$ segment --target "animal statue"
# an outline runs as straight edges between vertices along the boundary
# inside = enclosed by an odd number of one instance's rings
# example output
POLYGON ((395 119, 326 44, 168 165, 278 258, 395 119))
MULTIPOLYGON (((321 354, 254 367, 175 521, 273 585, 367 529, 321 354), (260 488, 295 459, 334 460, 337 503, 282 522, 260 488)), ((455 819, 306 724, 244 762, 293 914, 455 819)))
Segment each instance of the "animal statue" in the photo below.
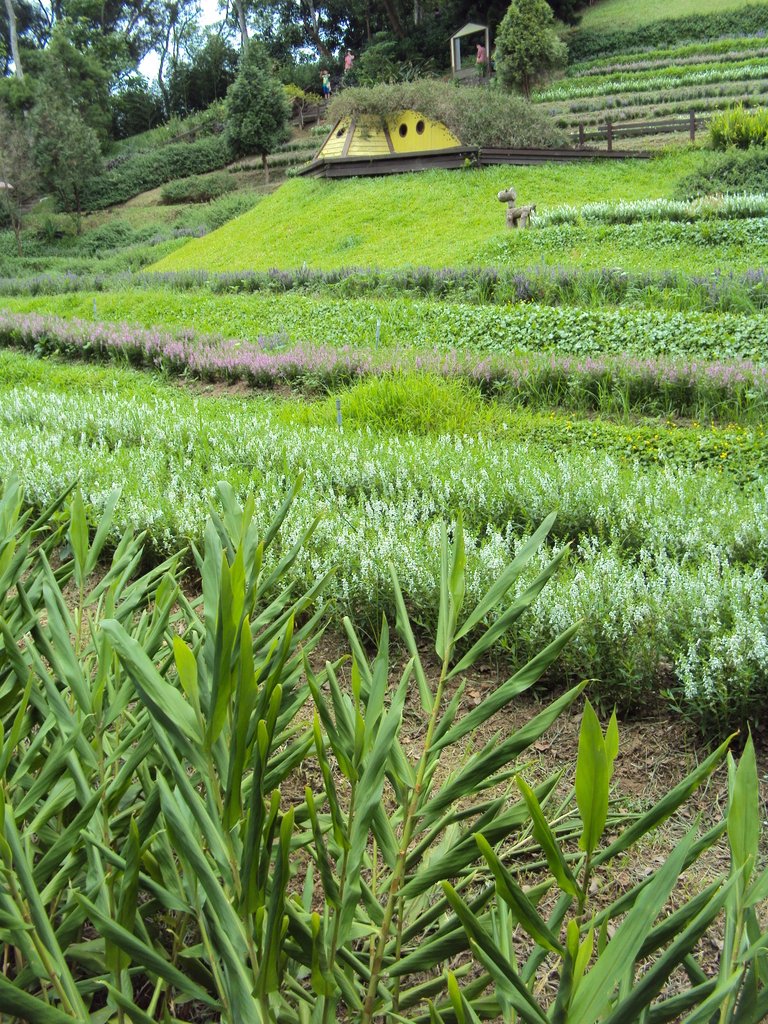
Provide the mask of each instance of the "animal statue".
POLYGON ((500 191, 497 195, 498 201, 508 203, 506 219, 507 227, 511 229, 526 228, 530 226, 530 219, 536 208, 535 204, 522 206, 516 206, 517 196, 516 190, 511 185, 508 189, 500 191))

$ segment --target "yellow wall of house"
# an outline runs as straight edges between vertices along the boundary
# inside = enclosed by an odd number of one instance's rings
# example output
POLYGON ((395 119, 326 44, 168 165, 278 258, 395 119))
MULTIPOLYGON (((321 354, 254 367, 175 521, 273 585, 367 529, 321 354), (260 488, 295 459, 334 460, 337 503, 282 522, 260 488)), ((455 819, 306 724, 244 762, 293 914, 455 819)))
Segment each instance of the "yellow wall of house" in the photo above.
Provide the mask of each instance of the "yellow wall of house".
POLYGON ((444 149, 459 146, 460 142, 444 125, 412 110, 406 110, 395 116, 388 119, 388 125, 395 153, 419 152, 444 149))
POLYGON ((329 158, 341 157, 345 140, 349 127, 349 120, 340 120, 328 137, 319 151, 317 157, 329 158))
MULTIPOLYGON (((460 145, 460 141, 443 125, 412 110, 407 110, 388 119, 387 124, 394 153, 401 154, 445 149, 460 145)), ((351 157, 388 155, 391 151, 384 130, 374 119, 358 119, 355 124, 353 134, 347 155, 351 157)), ((318 153, 318 158, 341 158, 351 123, 348 119, 342 119, 332 131, 318 153)))
POLYGON ((357 118, 352 141, 348 153, 349 157, 380 156, 390 155, 390 151, 385 134, 378 119, 357 118))

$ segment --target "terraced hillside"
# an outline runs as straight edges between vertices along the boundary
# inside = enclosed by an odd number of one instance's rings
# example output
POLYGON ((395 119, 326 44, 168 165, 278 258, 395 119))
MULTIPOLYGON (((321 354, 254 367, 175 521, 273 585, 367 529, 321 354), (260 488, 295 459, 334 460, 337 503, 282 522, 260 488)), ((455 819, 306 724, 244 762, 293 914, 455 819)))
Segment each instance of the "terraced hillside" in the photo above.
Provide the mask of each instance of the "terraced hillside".
POLYGON ((634 18, 623 12, 623 0, 609 1, 590 10, 570 43, 571 60, 565 77, 534 94, 534 101, 544 106, 561 126, 575 131, 580 122, 588 129, 609 119, 615 122, 633 120, 641 121, 686 114, 692 109, 703 116, 742 100, 747 105, 763 104, 768 96, 768 5, 730 6, 710 13, 690 14, 688 3, 665 6, 666 19, 637 26, 642 9, 646 22, 655 5, 633 5, 634 18), (591 28, 600 13, 612 19, 613 30, 591 28))

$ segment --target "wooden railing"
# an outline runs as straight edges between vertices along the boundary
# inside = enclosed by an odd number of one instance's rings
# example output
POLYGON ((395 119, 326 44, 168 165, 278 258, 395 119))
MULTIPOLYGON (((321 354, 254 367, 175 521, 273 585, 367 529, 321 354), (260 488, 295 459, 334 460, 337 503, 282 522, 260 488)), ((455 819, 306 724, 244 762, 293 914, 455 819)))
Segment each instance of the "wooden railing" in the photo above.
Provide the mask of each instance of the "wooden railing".
POLYGON ((630 120, 615 122, 608 120, 604 124, 592 129, 586 129, 584 123, 579 123, 578 132, 572 133, 572 139, 581 148, 588 142, 602 140, 606 140, 608 152, 612 150, 614 142, 633 137, 646 137, 659 134, 687 132, 691 141, 695 141, 697 131, 707 127, 709 122, 708 118, 698 114, 692 109, 688 114, 648 121, 634 121, 630 120))

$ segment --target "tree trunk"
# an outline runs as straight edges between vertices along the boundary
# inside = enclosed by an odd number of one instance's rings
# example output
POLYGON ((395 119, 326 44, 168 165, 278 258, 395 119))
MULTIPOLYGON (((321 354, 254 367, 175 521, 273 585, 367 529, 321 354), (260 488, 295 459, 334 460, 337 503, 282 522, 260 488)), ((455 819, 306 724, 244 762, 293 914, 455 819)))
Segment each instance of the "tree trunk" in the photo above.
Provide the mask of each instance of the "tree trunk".
POLYGON ((383 0, 384 9, 393 32, 398 40, 403 40, 407 37, 394 4, 391 0, 383 0))
POLYGON ((329 62, 333 62, 333 56, 324 42, 320 34, 319 27, 319 16, 312 0, 308 0, 307 6, 309 13, 309 19, 305 16, 303 20, 307 33, 313 40, 319 52, 325 61, 329 62))
POLYGON ((234 5, 237 16, 241 37, 241 49, 244 49, 248 41, 248 34, 245 7, 245 0, 233 0, 234 5))
POLYGON ((12 0, 5 0, 5 5, 8 17, 12 57, 14 63, 16 76, 21 81, 25 80, 19 52, 16 19, 14 10, 12 0))
POLYGON ((262 164, 264 172, 265 180, 265 184, 269 184, 269 168, 267 160, 267 154, 263 152, 262 157, 262 164))

